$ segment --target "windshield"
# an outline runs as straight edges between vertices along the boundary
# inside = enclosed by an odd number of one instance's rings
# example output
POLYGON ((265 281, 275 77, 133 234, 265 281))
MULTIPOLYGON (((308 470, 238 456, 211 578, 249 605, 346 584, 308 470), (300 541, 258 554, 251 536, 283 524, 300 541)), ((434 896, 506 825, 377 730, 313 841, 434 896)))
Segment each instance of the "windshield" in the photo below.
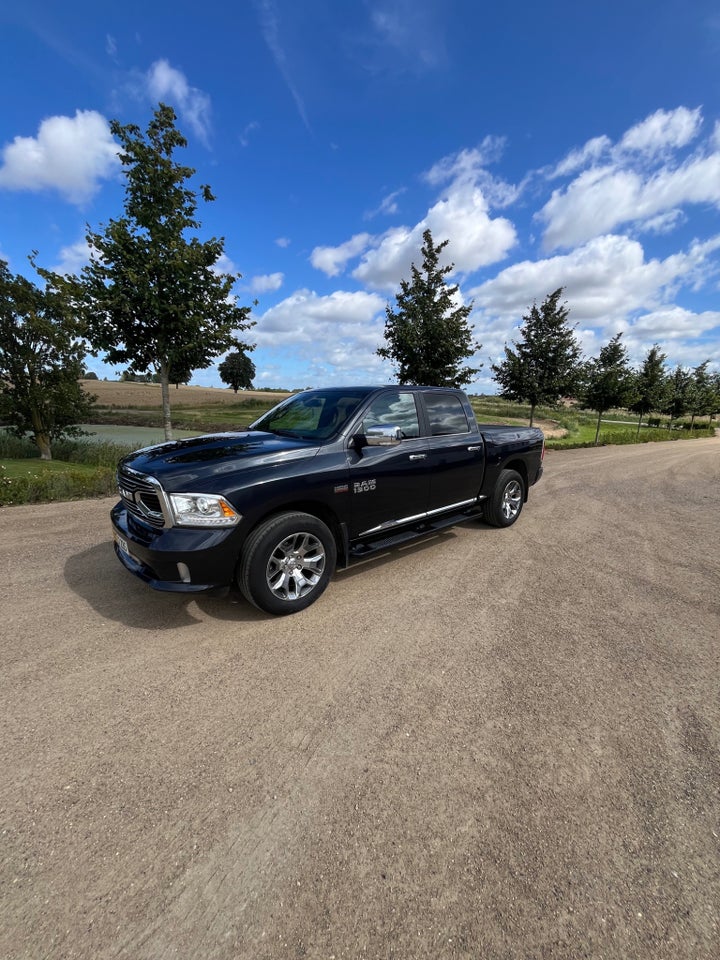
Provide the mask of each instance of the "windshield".
POLYGON ((316 441, 328 439, 339 432, 368 394, 372 392, 371 388, 334 388, 330 389, 306 391, 295 395, 272 409, 252 425, 252 429, 269 432, 279 435, 316 441))

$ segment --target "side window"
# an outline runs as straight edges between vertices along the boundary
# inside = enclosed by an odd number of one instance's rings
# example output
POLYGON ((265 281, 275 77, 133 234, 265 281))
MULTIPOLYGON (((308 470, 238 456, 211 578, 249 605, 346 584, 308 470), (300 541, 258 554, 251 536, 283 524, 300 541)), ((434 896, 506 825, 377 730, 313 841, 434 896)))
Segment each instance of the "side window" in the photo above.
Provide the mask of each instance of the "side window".
POLYGON ((430 426, 431 436, 437 436, 468 433, 470 429, 463 405, 457 396, 449 394, 437 394, 425 393, 424 398, 430 426))
POLYGON ((420 434, 418 417, 414 394, 398 391, 388 391, 377 398, 372 402, 363 419, 361 427, 363 433, 372 427, 389 426, 396 426, 400 428, 404 439, 417 438, 420 434))

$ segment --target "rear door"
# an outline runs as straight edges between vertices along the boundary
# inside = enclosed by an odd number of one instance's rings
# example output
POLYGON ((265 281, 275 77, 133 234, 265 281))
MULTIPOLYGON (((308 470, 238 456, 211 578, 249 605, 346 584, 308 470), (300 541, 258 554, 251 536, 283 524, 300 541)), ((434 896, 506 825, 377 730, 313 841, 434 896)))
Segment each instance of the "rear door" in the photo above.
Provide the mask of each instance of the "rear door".
POLYGON ((474 419, 471 420, 459 395, 451 392, 427 392, 420 394, 425 409, 430 475, 428 511, 466 504, 476 498, 480 491, 484 468, 484 444, 474 419))

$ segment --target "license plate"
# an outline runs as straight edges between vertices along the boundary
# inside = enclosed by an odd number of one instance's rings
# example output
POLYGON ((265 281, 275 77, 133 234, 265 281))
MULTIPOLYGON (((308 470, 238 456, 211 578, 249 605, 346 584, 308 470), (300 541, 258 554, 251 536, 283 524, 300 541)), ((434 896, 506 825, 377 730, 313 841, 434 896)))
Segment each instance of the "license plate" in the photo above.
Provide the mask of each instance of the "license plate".
POLYGON ((121 551, 130 557, 130 552, 128 546, 127 541, 118 534, 117 532, 113 531, 113 534, 115 542, 121 551))

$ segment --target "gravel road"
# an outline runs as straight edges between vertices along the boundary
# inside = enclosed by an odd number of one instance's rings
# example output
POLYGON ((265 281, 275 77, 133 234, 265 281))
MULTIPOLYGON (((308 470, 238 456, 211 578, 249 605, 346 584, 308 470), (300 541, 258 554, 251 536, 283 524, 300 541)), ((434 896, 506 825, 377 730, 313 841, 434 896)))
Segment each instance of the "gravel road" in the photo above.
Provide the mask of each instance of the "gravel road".
POLYGON ((720 941, 720 438, 632 447, 553 452, 518 524, 503 532, 473 522, 336 575, 323 599, 302 614, 270 619, 237 599, 191 599, 155 593, 123 571, 110 549, 109 500, 0 509, 0 558, 3 573, 0 770, 0 958, 267 960, 271 958, 475 958, 479 960, 717 960, 720 941))

